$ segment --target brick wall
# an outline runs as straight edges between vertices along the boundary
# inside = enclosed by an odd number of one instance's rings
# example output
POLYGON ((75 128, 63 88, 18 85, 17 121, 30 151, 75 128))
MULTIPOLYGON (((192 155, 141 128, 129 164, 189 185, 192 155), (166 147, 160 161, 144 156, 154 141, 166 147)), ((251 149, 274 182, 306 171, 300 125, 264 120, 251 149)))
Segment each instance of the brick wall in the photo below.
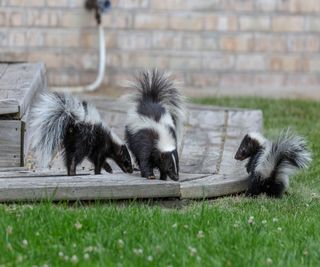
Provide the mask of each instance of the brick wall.
MULTIPOLYGON (((311 96, 320 95, 318 88, 320 84, 320 0, 315 0, 113 0, 111 12, 103 16, 106 35, 107 61, 107 72, 104 83, 108 88, 120 84, 138 70, 147 67, 155 67, 168 69, 175 73, 182 80, 185 89, 188 93, 201 95, 212 94, 246 94, 298 96, 311 96)), ((33 61, 40 60, 47 64, 50 85, 70 85, 85 84, 95 79, 98 62, 98 39, 94 16, 83 9, 83 0, 0 0, 0 60, 16 61, 27 60, 33 61)))

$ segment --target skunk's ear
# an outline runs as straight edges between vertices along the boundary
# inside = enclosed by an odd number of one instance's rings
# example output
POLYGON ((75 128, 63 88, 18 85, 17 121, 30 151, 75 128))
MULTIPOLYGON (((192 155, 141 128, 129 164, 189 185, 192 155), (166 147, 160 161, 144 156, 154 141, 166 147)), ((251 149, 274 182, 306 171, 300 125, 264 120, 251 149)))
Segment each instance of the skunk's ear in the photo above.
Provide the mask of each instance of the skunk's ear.
POLYGON ((260 146, 257 140, 254 139, 250 137, 251 136, 247 134, 243 139, 235 155, 235 159, 241 161, 247 159, 247 158, 252 156, 258 150, 260 146))

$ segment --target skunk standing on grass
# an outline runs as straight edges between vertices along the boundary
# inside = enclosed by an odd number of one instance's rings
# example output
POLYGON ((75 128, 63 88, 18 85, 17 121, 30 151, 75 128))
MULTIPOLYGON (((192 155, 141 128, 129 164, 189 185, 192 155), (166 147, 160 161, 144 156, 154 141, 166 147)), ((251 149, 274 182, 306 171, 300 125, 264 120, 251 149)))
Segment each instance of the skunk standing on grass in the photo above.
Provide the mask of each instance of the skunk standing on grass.
POLYGON ((294 135, 288 131, 283 131, 274 143, 268 140, 259 133, 251 133, 246 135, 242 141, 234 158, 241 161, 249 158, 246 168, 249 175, 249 186, 246 192, 246 196, 256 196, 262 193, 266 193, 267 196, 280 198, 289 185, 289 177, 295 173, 299 169, 303 169, 307 167, 311 161, 311 155, 307 148, 306 142, 303 138, 294 135))
POLYGON ((168 75, 157 70, 143 72, 133 85, 137 92, 130 97, 132 107, 128 110, 128 114, 125 134, 129 148, 133 154, 140 169, 141 176, 150 179, 156 179, 153 171, 154 167, 160 170, 160 180, 166 180, 168 175, 173 180, 177 181, 179 178, 179 167, 178 146, 180 143, 182 127, 184 115, 183 100, 173 81, 168 75))
POLYGON ((130 155, 126 146, 103 122, 96 108, 85 101, 81 101, 71 95, 66 93, 62 94, 47 92, 39 96, 41 97, 32 109, 31 118, 31 147, 35 149, 43 166, 48 166, 53 157, 58 151, 62 151, 67 169, 68 175, 76 175, 76 167, 86 157, 94 164, 95 170, 95 174, 101 174, 101 167, 111 174, 112 169, 105 159, 109 158, 113 159, 124 172, 132 173, 132 167, 130 155))

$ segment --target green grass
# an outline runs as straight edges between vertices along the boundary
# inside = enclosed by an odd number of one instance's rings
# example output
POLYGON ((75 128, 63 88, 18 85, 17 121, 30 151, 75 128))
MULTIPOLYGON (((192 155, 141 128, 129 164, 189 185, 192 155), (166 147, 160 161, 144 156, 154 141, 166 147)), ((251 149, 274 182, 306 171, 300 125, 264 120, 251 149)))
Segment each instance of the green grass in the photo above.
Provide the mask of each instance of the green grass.
POLYGON ((263 109, 265 121, 265 133, 272 138, 284 127, 290 126, 299 133, 307 137, 313 150, 314 160, 309 170, 296 176, 292 181, 289 195, 280 200, 268 199, 264 197, 249 199, 242 196, 227 197, 209 201, 195 201, 176 209, 163 208, 159 205, 130 201, 121 204, 110 202, 80 203, 65 203, 53 204, 49 202, 29 205, 25 204, 0 205, 0 265, 11 266, 74 266, 229 266, 320 266, 320 210, 319 200, 320 184, 319 180, 320 164, 318 135, 320 131, 320 122, 319 117, 320 103, 302 101, 222 98, 216 99, 197 100, 198 103, 263 109), (248 223, 249 216, 254 216, 253 224, 248 223), (74 254, 78 260, 69 260, 74 254), (64 256, 59 256, 60 251, 64 256))

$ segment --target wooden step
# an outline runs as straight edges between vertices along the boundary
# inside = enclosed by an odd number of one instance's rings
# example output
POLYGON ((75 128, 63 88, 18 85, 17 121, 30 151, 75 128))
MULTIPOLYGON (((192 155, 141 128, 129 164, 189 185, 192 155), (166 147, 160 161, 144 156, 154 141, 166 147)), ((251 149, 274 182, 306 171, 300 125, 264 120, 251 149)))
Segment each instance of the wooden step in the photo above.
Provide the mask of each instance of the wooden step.
POLYGON ((39 92, 46 89, 47 83, 46 85, 45 66, 41 63, 0 63, 0 167, 14 167, 23 166, 28 145, 26 140, 28 140, 26 130, 28 127, 28 113, 35 97, 39 92))

